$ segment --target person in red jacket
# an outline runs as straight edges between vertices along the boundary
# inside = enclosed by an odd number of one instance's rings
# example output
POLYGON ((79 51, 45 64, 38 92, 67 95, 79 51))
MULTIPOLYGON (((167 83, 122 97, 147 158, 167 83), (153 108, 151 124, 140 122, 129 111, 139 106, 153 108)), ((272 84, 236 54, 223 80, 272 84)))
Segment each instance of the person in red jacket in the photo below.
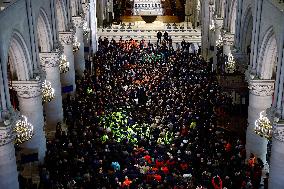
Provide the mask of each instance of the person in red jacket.
POLYGON ((188 164, 186 162, 182 162, 181 164, 180 162, 180 166, 183 171, 188 169, 188 164))
POLYGON ((130 186, 132 182, 133 181, 129 180, 127 176, 126 176, 124 181, 122 185, 123 188, 126 188, 130 186))
POLYGON ((161 182, 162 180, 162 179, 161 175, 157 174, 156 175, 155 173, 154 178, 156 181, 161 182))
POLYGON ((169 170, 168 167, 164 166, 162 167, 161 168, 161 172, 162 170, 164 174, 169 174, 169 170))
POLYGON ((223 189, 222 181, 220 177, 218 175, 214 177, 213 177, 211 182, 212 182, 213 187, 215 188, 213 189, 223 189))
POLYGON ((146 160, 148 164, 151 164, 152 160, 151 162, 151 157, 148 153, 144 156, 145 162, 146 160))
POLYGON ((176 163, 174 159, 172 158, 168 160, 167 159, 166 165, 170 167, 174 167, 175 163, 176 163))
POLYGON ((156 163, 156 167, 159 168, 163 166, 164 165, 164 161, 163 160, 159 160, 158 157, 155 162, 156 163))

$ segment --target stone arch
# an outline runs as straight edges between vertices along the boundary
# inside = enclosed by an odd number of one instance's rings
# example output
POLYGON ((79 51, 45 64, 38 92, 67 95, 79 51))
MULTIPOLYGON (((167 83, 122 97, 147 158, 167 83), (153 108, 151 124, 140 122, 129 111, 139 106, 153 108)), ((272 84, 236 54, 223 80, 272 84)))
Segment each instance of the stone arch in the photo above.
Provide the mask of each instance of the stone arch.
POLYGON ((40 9, 40 11, 37 22, 37 31, 38 41, 39 51, 42 52, 50 52, 52 49, 53 45, 52 40, 52 36, 50 24, 47 16, 45 11, 42 9, 40 9))
POLYGON ((230 11, 229 16, 229 21, 228 25, 230 32, 234 34, 235 32, 236 21, 237 13, 237 0, 232 0, 231 3, 230 11))
POLYGON ((243 16, 240 36, 240 44, 241 51, 245 53, 249 53, 247 48, 251 46, 252 37, 253 25, 253 19, 251 7, 248 7, 244 15, 246 16, 244 18, 243 16))
POLYGON ((67 20, 68 22, 66 8, 65 4, 63 0, 57 0, 56 3, 56 11, 57 23, 58 31, 66 31, 67 27, 67 20))
POLYGON ((8 74, 8 78, 11 80, 29 80, 32 75, 32 71, 31 60, 29 52, 26 44, 22 36, 19 32, 15 31, 14 31, 11 38, 10 43, 10 45, 8 53, 8 60, 7 64, 8 64, 7 68, 8 74))
POLYGON ((78 1, 76 0, 71 0, 71 12, 72 16, 77 16, 78 8, 78 1))
POLYGON ((270 27, 266 32, 266 33, 263 38, 257 62, 257 72, 258 76, 262 79, 275 79, 276 75, 277 59, 277 43, 276 36, 272 27, 270 27))

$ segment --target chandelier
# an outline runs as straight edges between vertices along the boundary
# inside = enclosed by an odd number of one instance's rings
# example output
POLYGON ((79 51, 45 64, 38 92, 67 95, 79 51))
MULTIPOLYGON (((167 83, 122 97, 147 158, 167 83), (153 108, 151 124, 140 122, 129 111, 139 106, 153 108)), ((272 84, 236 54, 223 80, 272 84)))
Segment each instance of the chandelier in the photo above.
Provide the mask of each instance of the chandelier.
POLYGON ((45 80, 42 84, 42 91, 43 97, 42 95, 43 102, 50 102, 55 97, 54 90, 51 86, 51 83, 50 82, 45 80))
POLYGON ((75 52, 79 50, 80 44, 78 41, 77 37, 74 37, 73 48, 73 52, 75 52))
POLYGON ((260 116, 255 122, 255 126, 254 130, 256 134, 269 140, 271 140, 272 136, 272 125, 268 118, 266 117, 265 112, 266 111, 262 111, 261 113, 260 111, 260 116))
POLYGON ((217 41, 216 40, 216 45, 217 47, 221 47, 223 44, 223 39, 220 33, 217 41))
POLYGON ((26 116, 21 115, 19 111, 12 109, 7 109, 9 110, 0 111, 2 119, 3 119, 4 127, 0 127, 0 146, 2 146, 8 143, 13 141, 14 143, 18 145, 31 139, 34 133, 33 129, 33 125, 28 122, 26 116))
POLYGON ((90 33, 90 27, 89 29, 87 21, 84 21, 83 26, 83 30, 84 36, 88 35, 89 31, 90 33))
POLYGON ((21 115, 19 120, 17 120, 16 124, 13 130, 15 133, 15 143, 19 145, 27 141, 32 138, 33 134, 33 125, 28 122, 26 116, 21 115))
POLYGON ((60 73, 65 73, 69 71, 69 62, 67 60, 65 55, 63 53, 60 58, 60 64, 59 65, 60 73))
POLYGON ((226 69, 228 73, 233 73, 235 70, 236 66, 234 58, 232 54, 230 52, 228 55, 228 61, 227 59, 225 66, 226 64, 226 69))

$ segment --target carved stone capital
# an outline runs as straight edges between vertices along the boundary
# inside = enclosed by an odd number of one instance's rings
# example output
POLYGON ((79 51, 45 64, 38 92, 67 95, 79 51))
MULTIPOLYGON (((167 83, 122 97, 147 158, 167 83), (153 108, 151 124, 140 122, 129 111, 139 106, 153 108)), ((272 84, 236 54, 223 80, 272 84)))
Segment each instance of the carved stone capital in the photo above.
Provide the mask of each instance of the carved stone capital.
POLYGON ((69 45, 73 44, 73 32, 59 32, 59 40, 62 44, 69 45))
POLYGON ((21 98, 34 98, 39 96, 42 95, 42 84, 41 80, 37 81, 13 81, 12 85, 13 89, 17 92, 17 96, 21 98))
POLYGON ((82 4, 83 13, 86 14, 87 14, 87 13, 89 10, 89 4, 87 3, 83 3, 85 4, 82 4))
POLYGON ((214 20, 216 30, 217 29, 221 29, 223 24, 223 18, 215 18, 214 20))
POLYGON ((84 22, 83 18, 79 16, 75 16, 77 17, 72 17, 72 22, 73 22, 75 27, 78 28, 83 28, 84 22))
MULTIPOLYGON (((19 113, 15 112, 12 108, 11 110, 3 111, 1 112, 1 116, 3 121, 3 125, 0 128, 0 146, 2 146, 10 143, 14 141, 15 137, 15 132, 14 134, 13 129, 15 126, 19 116, 19 113)), ((2 124, 1 122, 0 124, 2 124)))
POLYGON ((250 89, 250 93, 257 96, 272 96, 274 92, 274 80, 257 80, 259 79, 254 80, 250 79, 248 82, 248 88, 250 89))
POLYGON ((14 141, 15 137, 14 132, 13 134, 13 130, 11 126, 7 126, 9 127, 0 127, 0 146, 3 146, 10 143, 14 141))
POLYGON ((223 41, 224 45, 226 45, 233 46, 234 44, 234 34, 228 33, 224 33, 223 36, 223 41))
POLYGON ((59 66, 60 60, 60 56, 62 55, 58 52, 52 52, 48 53, 39 53, 40 60, 41 66, 44 69, 48 68, 55 67, 59 66))
POLYGON ((273 127, 273 138, 281 142, 284 142, 284 123, 282 119, 281 121, 278 121, 280 122, 274 124, 273 127))

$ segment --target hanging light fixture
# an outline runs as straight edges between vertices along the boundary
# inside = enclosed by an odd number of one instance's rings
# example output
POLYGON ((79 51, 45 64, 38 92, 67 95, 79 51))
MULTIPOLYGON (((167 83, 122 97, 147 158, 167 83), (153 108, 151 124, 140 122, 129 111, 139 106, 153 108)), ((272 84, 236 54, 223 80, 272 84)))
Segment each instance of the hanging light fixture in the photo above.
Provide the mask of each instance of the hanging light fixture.
POLYGON ((59 65, 60 73, 65 73, 69 71, 69 62, 67 60, 65 55, 63 53, 60 58, 60 64, 59 65))
POLYGON ((90 27, 89 29, 87 21, 84 21, 83 26, 83 30, 84 36, 88 35, 89 31, 90 33, 90 27))
POLYGON ((234 58, 232 54, 230 52, 228 55, 228 59, 225 64, 226 65, 226 69, 229 73, 233 73, 234 72, 236 67, 234 58))
POLYGON ((26 116, 21 115, 20 117, 19 115, 19 120, 17 120, 16 124, 13 130, 15 133, 15 143, 18 145, 23 143, 27 141, 32 138, 33 134, 33 125, 28 122, 26 116))
POLYGON ((33 126, 31 123, 29 123, 26 116, 21 115, 19 111, 12 109, 5 111, 1 111, 1 114, 4 121, 4 127, 0 127, 0 146, 4 145, 10 142, 10 141, 14 141, 14 143, 18 145, 23 143, 31 139, 34 133, 33 126))
POLYGON ((254 130, 256 134, 269 140, 271 140, 272 136, 272 125, 268 118, 267 116, 266 118, 265 111, 261 111, 263 112, 260 112, 260 116, 255 122, 255 128, 254 130))
POLYGON ((42 84, 42 93, 43 97, 42 95, 43 102, 50 102, 55 97, 54 90, 51 86, 51 83, 49 81, 45 80, 42 84))
POLYGON ((223 44, 223 39, 221 34, 220 33, 217 41, 216 40, 216 45, 217 47, 221 47, 223 44))
POLYGON ((73 46, 73 52, 74 52, 78 51, 80 47, 80 43, 78 41, 77 37, 74 37, 73 46))

